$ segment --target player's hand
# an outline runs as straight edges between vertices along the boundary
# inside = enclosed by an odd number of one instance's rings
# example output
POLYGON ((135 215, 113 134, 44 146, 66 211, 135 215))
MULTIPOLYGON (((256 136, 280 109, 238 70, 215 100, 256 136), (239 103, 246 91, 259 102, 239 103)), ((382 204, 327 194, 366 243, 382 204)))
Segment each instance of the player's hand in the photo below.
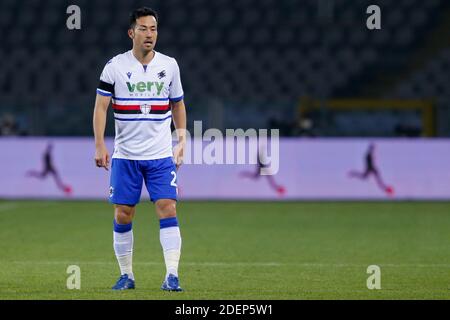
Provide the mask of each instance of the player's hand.
POLYGON ((183 143, 179 143, 175 146, 174 151, 174 159, 177 171, 182 164, 183 162, 185 143, 183 141, 183 143))
POLYGON ((105 170, 109 171, 109 165, 110 157, 107 149, 105 145, 106 144, 96 145, 95 158, 95 163, 97 167, 101 167, 105 168, 105 170))

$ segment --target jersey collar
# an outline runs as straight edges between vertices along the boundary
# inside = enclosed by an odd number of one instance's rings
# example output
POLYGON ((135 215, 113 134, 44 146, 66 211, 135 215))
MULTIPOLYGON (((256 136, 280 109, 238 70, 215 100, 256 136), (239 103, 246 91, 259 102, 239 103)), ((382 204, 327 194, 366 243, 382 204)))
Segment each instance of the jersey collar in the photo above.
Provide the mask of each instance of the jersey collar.
POLYGON ((144 72, 147 71, 150 66, 154 64, 156 59, 159 54, 160 53, 155 50, 154 51, 154 56, 151 61, 147 65, 143 65, 134 55, 132 50, 129 51, 132 60, 136 63, 138 64, 143 68, 144 72))

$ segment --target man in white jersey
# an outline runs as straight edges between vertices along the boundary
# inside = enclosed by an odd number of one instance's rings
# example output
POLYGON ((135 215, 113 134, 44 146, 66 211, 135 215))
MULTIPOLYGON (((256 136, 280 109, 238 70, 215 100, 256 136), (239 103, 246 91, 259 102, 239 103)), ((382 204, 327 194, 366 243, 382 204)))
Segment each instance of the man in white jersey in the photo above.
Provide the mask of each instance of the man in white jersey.
POLYGON ((133 43, 132 49, 111 59, 104 68, 97 91, 93 121, 95 140, 95 162, 98 167, 109 168, 109 154, 104 142, 104 134, 108 107, 112 99, 115 122, 115 143, 111 166, 110 192, 109 199, 114 205, 114 219, 113 246, 121 272, 121 276, 113 287, 114 290, 135 289, 135 283, 132 268, 133 238, 132 223, 135 212, 135 207, 140 198, 144 181, 151 200, 155 205, 160 224, 160 238, 166 266, 166 274, 161 289, 168 291, 182 291, 179 285, 178 270, 181 248, 181 238, 176 215, 177 183, 176 171, 182 162, 185 143, 186 114, 179 68, 175 59, 155 51, 158 19, 156 12, 150 8, 144 7, 131 12, 128 34, 133 43), (171 122, 172 117, 178 136, 178 145, 172 150, 171 122))

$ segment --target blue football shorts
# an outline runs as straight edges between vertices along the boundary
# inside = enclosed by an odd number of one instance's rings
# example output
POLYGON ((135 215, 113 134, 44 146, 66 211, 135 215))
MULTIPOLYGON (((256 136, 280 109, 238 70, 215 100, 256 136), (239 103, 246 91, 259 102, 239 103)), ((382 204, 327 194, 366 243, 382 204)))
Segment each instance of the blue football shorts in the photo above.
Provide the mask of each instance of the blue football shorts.
POLYGON ((151 160, 132 160, 112 158, 109 197, 109 201, 114 204, 120 204, 133 206, 137 204, 140 200, 143 182, 144 181, 152 203, 160 199, 172 199, 177 200, 177 181, 176 168, 172 156, 167 158, 151 160))

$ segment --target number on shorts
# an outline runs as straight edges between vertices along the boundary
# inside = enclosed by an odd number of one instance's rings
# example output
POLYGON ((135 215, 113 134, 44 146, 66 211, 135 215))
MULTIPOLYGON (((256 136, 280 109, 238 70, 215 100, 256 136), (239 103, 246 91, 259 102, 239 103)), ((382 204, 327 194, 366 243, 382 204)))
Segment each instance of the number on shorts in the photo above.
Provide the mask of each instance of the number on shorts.
POLYGON ((171 173, 173 176, 173 178, 170 184, 171 186, 176 187, 177 187, 176 180, 176 173, 175 171, 171 171, 171 173))

